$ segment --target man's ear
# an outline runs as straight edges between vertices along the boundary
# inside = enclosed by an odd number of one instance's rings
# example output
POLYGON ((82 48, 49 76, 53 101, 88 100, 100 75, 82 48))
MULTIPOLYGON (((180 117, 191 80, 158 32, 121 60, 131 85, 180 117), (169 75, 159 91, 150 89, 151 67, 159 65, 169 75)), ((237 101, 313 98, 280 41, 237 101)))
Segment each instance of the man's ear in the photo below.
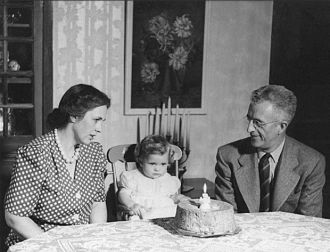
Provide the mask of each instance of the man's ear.
POLYGON ((287 128, 289 123, 287 122, 289 121, 284 120, 280 122, 280 128, 279 135, 285 131, 286 131, 287 128))

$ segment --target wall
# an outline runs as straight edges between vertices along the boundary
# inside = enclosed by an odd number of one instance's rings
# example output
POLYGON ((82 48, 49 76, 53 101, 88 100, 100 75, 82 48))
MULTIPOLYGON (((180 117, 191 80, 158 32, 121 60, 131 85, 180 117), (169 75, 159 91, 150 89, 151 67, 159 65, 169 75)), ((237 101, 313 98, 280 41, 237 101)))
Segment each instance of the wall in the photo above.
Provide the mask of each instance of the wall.
MULTIPOLYGON (((206 105, 207 115, 193 115, 191 129, 191 152, 188 165, 188 170, 184 177, 204 177, 214 181, 214 166, 216 150, 218 146, 245 136, 243 120, 246 114, 250 91, 268 83, 269 79, 270 41, 271 37, 272 1, 210 1, 208 17, 210 21, 207 28, 206 59, 205 71, 206 105)), ((135 142, 136 136, 136 116, 127 116, 123 115, 124 107, 124 46, 125 8, 124 1, 53 1, 54 21, 53 31, 54 83, 54 106, 57 106, 61 96, 70 85, 78 83, 90 83, 101 89, 112 97, 112 102, 101 140, 105 149, 115 144, 135 142)))

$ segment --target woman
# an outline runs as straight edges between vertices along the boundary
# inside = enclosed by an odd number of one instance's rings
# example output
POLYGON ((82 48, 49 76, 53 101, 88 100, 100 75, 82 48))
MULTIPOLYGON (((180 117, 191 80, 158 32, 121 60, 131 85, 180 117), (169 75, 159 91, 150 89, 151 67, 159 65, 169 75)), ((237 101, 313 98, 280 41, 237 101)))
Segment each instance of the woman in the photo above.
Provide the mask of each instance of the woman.
POLYGON ((105 201, 104 174, 107 162, 104 154, 101 145, 93 140, 101 131, 101 124, 106 118, 107 110, 110 106, 110 99, 103 93, 90 85, 78 84, 70 88, 64 95, 61 100, 58 108, 54 109, 47 119, 48 123, 53 130, 46 134, 33 140, 28 144, 18 149, 16 161, 12 171, 12 176, 5 203, 5 215, 6 223, 11 229, 6 241, 6 245, 10 246, 17 242, 37 235, 58 225, 74 225, 101 222, 106 222, 107 214, 105 201))

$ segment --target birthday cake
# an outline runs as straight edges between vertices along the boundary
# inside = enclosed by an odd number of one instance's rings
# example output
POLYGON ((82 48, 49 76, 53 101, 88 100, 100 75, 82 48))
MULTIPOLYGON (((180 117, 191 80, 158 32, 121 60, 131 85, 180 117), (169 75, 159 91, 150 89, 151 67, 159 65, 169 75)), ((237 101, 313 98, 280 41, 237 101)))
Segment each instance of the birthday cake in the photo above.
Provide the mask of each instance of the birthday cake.
POLYGON ((201 204, 200 199, 191 199, 182 201, 178 204, 176 214, 174 219, 174 223, 179 230, 198 235, 221 235, 232 234, 236 233, 238 229, 235 222, 234 217, 234 213, 232 205, 228 204, 228 203, 216 200, 209 200, 209 207, 205 209, 201 208, 201 204))

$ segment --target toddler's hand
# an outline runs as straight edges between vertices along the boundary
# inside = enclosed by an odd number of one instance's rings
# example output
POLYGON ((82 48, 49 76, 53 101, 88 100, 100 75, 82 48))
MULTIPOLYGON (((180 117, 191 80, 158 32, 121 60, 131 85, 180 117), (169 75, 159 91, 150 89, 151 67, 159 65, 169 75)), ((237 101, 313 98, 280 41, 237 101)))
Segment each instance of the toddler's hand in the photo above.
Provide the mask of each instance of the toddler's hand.
POLYGON ((175 195, 171 195, 170 198, 175 202, 173 203, 177 204, 181 201, 185 201, 190 199, 190 197, 180 194, 173 194, 175 195))
POLYGON ((132 210, 133 215, 137 215, 141 218, 139 219, 143 219, 143 215, 150 209, 148 209, 139 204, 135 203, 130 209, 131 212, 132 210))

